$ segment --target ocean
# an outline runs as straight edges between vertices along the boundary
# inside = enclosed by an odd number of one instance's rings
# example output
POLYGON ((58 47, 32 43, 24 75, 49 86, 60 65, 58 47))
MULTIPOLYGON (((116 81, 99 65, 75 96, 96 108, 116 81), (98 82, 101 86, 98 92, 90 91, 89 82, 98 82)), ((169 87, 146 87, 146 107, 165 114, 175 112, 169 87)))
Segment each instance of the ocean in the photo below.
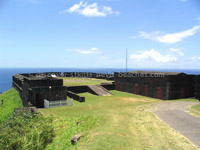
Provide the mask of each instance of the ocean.
MULTIPOLYGON (((51 72, 85 72, 104 73, 109 73, 120 72, 124 72, 127 70, 124 68, 86 68, 0 68, 0 92, 4 92, 8 90, 12 87, 12 76, 19 73, 34 73, 51 72)), ((156 71, 175 72, 183 72, 187 74, 200 74, 200 69, 148 69, 142 68, 144 69, 128 69, 128 71, 139 70, 156 71)))

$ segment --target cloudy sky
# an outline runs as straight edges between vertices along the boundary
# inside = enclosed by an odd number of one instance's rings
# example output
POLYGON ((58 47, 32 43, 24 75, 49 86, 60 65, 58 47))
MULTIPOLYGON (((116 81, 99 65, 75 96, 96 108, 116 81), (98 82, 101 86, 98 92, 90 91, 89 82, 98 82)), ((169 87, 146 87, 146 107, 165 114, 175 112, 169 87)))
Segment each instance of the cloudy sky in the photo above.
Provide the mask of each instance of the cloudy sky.
POLYGON ((149 68, 200 69, 200 0, 95 0, 87 0, 83 1, 77 0, 0 0, 0 67, 63 67, 67 68, 72 67, 83 68, 87 67, 106 68, 125 68, 126 48, 128 49, 128 64, 129 68, 149 68))

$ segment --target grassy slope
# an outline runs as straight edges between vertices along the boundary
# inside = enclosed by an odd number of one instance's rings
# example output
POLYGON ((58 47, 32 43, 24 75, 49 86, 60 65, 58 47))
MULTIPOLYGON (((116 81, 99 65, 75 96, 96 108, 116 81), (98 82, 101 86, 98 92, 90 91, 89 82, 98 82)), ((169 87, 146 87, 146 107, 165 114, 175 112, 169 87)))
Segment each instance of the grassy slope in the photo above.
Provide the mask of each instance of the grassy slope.
POLYGON ((194 115, 200 117, 200 104, 196 105, 195 105, 190 108, 190 112, 194 115))
POLYGON ((4 121, 13 113, 14 109, 15 108, 22 107, 22 102, 20 97, 17 91, 13 88, 0 95, 0 100, 3 99, 4 99, 4 103, 2 106, 0 101, 0 122, 4 121))
POLYGON ((59 79, 63 79, 64 86, 68 86, 81 85, 93 85, 100 84, 104 82, 113 82, 111 81, 110 81, 102 79, 87 78, 80 78, 66 77, 59 77, 59 79))
MULTIPOLYGON (((114 91, 112 91, 116 96, 100 97, 86 93, 80 95, 86 96, 86 102, 82 103, 74 102, 74 107, 64 107, 48 109, 42 109, 43 114, 49 115, 52 114, 56 117, 67 119, 88 116, 100 118, 100 125, 90 129, 87 132, 89 136, 86 136, 87 140, 84 138, 79 142, 77 146, 69 148, 71 149, 98 150, 106 149, 104 150, 119 150, 123 149, 127 150, 132 149, 146 149, 151 150, 170 149, 174 150, 187 149, 198 149, 181 135, 176 132, 164 123, 157 118, 153 113, 147 111, 147 108, 149 108, 149 104, 157 102, 158 100, 149 98, 126 93, 114 91)), ((60 140, 63 141, 65 140, 68 129, 57 129, 62 132, 60 140)), ((58 146, 56 149, 60 149, 60 150, 68 148, 63 146, 62 148, 58 146)))

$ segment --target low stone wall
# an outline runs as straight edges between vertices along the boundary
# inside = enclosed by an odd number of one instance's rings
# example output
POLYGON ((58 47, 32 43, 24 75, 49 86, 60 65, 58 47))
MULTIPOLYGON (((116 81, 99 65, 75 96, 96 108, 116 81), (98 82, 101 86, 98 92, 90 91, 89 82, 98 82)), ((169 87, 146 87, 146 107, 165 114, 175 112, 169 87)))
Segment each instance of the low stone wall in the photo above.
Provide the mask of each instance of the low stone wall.
POLYGON ((41 72, 37 73, 26 73, 20 74, 27 77, 34 76, 40 76, 51 77, 51 75, 56 75, 57 77, 61 77, 62 76, 62 72, 41 72))
POLYGON ((115 90, 114 82, 111 83, 113 84, 107 83, 102 83, 101 86, 108 90, 115 90))
POLYGON ((16 83, 14 84, 16 84, 20 87, 22 88, 23 80, 23 76, 18 74, 17 74, 12 77, 12 81, 16 83))
POLYGON ((20 97, 22 97, 22 96, 23 89, 22 88, 17 85, 19 84, 17 84, 13 81, 12 83, 12 87, 16 89, 19 93, 20 97))
POLYGON ((26 84, 30 85, 29 86, 29 87, 44 86, 63 86, 63 80, 61 79, 51 78, 53 79, 47 80, 48 79, 43 80, 39 79, 35 79, 33 80, 28 78, 24 78, 23 82, 24 80, 23 85, 26 84))
MULTIPOLYGON (((95 95, 99 95, 93 91, 89 85, 87 86, 88 85, 84 85, 82 86, 71 86, 67 87, 67 93, 69 91, 77 94, 78 93, 83 93, 87 92, 95 95)), ((105 91, 109 92, 109 90, 114 90, 115 89, 114 84, 115 83, 109 84, 110 83, 106 84, 108 83, 100 85, 98 86, 102 86, 105 90, 105 91)))
POLYGON ((84 85, 80 86, 69 86, 67 87, 67 91, 70 91, 76 93, 81 93, 88 92, 88 86, 87 85, 84 85))
MULTIPOLYGON (((69 86, 67 87, 67 91, 70 91, 74 93, 81 93, 88 92, 92 94, 93 94, 90 89, 89 89, 87 85, 81 85, 79 86, 69 86)), ((115 90, 115 87, 114 82, 112 83, 102 83, 101 86, 108 90, 115 90)))
POLYGON ((60 72, 46 72, 42 73, 42 74, 48 77, 51 77, 51 75, 56 75, 57 77, 61 77, 62 75, 62 73, 60 72))
POLYGON ((92 78, 92 73, 88 72, 65 72, 63 73, 64 77, 76 77, 79 78, 77 77, 83 78, 84 77, 88 78, 92 78))
POLYGON ((15 115, 19 115, 23 113, 28 114, 29 114, 33 113, 42 115, 36 107, 25 107, 21 108, 16 108, 14 109, 14 113, 15 115))
POLYGON ((99 73, 85 72, 65 72, 63 73, 64 77, 69 77, 84 78, 92 78, 103 79, 110 80, 114 80, 114 76, 113 74, 99 73))
POLYGON ((73 100, 75 100, 79 102, 85 102, 85 97, 81 96, 80 96, 77 94, 70 91, 67 91, 67 96, 71 98, 73 98, 73 100))

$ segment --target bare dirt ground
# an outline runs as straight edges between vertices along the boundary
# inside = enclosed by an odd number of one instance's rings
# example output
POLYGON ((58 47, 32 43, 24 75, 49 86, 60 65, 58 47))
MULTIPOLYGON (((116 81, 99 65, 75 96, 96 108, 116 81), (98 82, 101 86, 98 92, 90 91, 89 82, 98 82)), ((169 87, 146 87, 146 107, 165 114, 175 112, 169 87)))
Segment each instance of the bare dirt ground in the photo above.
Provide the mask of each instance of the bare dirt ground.
POLYGON ((188 109, 192 106, 200 103, 198 102, 180 101, 170 101, 172 102, 166 101, 168 102, 162 102, 153 104, 151 110, 153 112, 162 120, 177 131, 179 132, 186 137, 196 145, 199 147, 200 147, 200 117, 197 117, 190 115, 188 109))

